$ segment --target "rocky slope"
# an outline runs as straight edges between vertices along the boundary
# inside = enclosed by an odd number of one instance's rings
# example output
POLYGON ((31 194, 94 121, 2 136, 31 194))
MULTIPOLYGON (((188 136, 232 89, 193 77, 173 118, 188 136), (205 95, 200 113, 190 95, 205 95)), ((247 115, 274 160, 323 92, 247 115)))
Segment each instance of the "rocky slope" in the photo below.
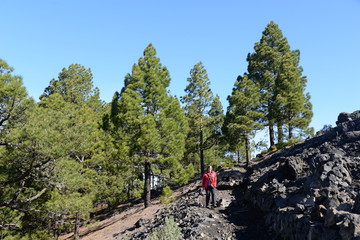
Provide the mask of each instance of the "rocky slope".
MULTIPOLYGON (((132 239, 144 239, 160 226, 164 224, 166 218, 172 217, 181 230, 184 239, 250 239, 257 240, 270 239, 267 230, 264 226, 264 218, 263 213, 244 203, 244 195, 243 180, 246 174, 246 170, 240 166, 232 168, 220 169, 218 173, 218 184, 217 197, 219 206, 213 209, 204 208, 205 200, 205 192, 201 187, 201 180, 197 179, 183 187, 174 190, 173 196, 176 200, 167 206, 159 203, 158 199, 152 200, 152 205, 144 210, 143 203, 139 203, 132 206, 119 206, 118 210, 101 217, 102 221, 81 228, 80 233, 82 240, 109 240, 132 239)), ((72 239, 72 234, 61 236, 61 239, 72 239)))
POLYGON ((171 204, 167 206, 156 204, 150 209, 143 209, 141 204, 132 208, 114 215, 109 224, 99 225, 98 229, 83 234, 83 239, 144 239, 156 229, 164 224, 165 217, 172 217, 180 228, 185 239, 242 239, 261 240, 265 239, 278 240, 288 239, 293 240, 350 240, 360 239, 360 156, 360 110, 351 114, 343 113, 339 115, 336 127, 318 133, 315 137, 278 152, 255 158, 247 172, 241 165, 231 169, 218 169, 218 176, 219 181, 217 195, 219 202, 219 207, 212 209, 204 208, 205 197, 199 179, 186 186, 175 191, 176 200, 171 204))
POLYGON ((187 239, 262 239, 317 240, 360 239, 360 170, 360 111, 352 113, 340 113, 335 127, 319 133, 314 137, 277 153, 255 159, 250 169, 246 173, 235 169, 231 170, 220 170, 219 177, 218 197, 225 199, 219 209, 212 210, 204 209, 200 189, 187 193, 166 210, 158 213, 153 222, 141 225, 145 230, 129 236, 136 238, 143 238, 157 226, 163 224, 163 219, 167 216, 173 216, 187 239))
POLYGON ((245 239, 261 240, 269 238, 267 230, 264 226, 264 218, 262 213, 252 208, 244 203, 244 188, 242 188, 242 183, 246 172, 244 168, 240 167, 235 167, 231 169, 221 169, 218 173, 219 184, 217 190, 218 208, 210 209, 204 207, 205 199, 205 193, 199 184, 201 184, 199 179, 192 189, 186 189, 174 203, 158 211, 152 219, 140 219, 133 227, 114 235, 116 239, 146 239, 147 236, 158 227, 164 225, 165 218, 172 217, 180 228, 183 235, 184 239, 245 239))
POLYGON ((315 239, 319 240, 352 239, 360 239, 360 197, 359 193, 360 181, 360 110, 351 114, 343 113, 339 115, 336 127, 320 133, 316 136, 300 144, 294 146, 265 159, 252 167, 252 172, 247 179, 248 184, 245 199, 255 207, 259 208, 265 214, 266 224, 273 233, 284 239, 315 239))

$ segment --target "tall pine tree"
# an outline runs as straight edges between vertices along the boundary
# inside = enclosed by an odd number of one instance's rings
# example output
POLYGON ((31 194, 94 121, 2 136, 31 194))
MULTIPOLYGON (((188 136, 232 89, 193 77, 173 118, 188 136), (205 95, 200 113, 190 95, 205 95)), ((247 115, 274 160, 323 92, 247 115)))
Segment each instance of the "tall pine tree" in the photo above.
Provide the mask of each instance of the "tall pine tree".
POLYGON ((311 120, 312 113, 309 95, 304 93, 306 85, 306 78, 302 76, 302 69, 299 65, 300 54, 298 50, 291 50, 287 40, 283 35, 277 24, 271 21, 266 27, 259 42, 255 43, 254 48, 255 52, 248 55, 247 59, 248 63, 248 74, 249 78, 259 85, 259 90, 261 94, 261 98, 262 106, 261 110, 264 114, 264 123, 268 126, 271 146, 275 145, 275 127, 277 127, 278 142, 281 143, 284 138, 284 129, 289 132, 289 137, 293 137, 293 132, 294 128, 299 128, 306 131, 311 120))
POLYGON ((249 79, 247 75, 239 76, 234 86, 232 93, 228 98, 229 106, 228 106, 223 129, 232 151, 240 152, 239 148, 241 143, 244 143, 247 166, 248 165, 251 157, 250 146, 250 141, 256 130, 258 130, 262 128, 260 121, 263 116, 262 112, 258 110, 261 106, 260 101, 260 93, 258 90, 258 85, 249 79))
POLYGON ((103 103, 100 99, 100 94, 98 88, 93 86, 92 76, 91 69, 87 69, 83 66, 79 64, 72 64, 67 68, 63 68, 59 74, 57 79, 52 79, 48 87, 44 91, 44 92, 40 97, 40 99, 46 98, 55 93, 60 94, 66 102, 70 102, 79 106, 85 104, 97 111, 101 110, 103 106, 103 103))
POLYGON ((43 167, 47 160, 35 158, 36 154, 31 148, 27 148, 27 139, 20 133, 23 128, 28 125, 31 121, 29 116, 36 106, 34 100, 27 95, 26 88, 23 86, 22 77, 14 74, 14 69, 8 65, 6 61, 0 59, 0 223, 0 232, 1 238, 5 238, 13 232, 20 231, 26 224, 26 219, 28 219, 28 209, 37 205, 37 201, 46 194, 47 186, 42 182, 44 174, 42 173, 43 167), (18 149, 26 149, 27 153, 25 153, 18 149))
POLYGON ((217 166, 223 165, 227 164, 227 159, 225 156, 227 151, 226 146, 223 141, 223 133, 222 128, 224 121, 225 115, 224 117, 224 112, 222 104, 218 95, 216 95, 213 100, 210 108, 208 114, 210 119, 208 129, 209 135, 205 142, 205 149, 207 149, 204 154, 206 161, 205 161, 208 165, 217 166))
POLYGON ((288 133, 288 140, 294 138, 294 131, 298 129, 300 136, 304 134, 311 134, 312 129, 308 128, 313 114, 312 111, 312 106, 310 100, 310 93, 305 93, 306 83, 307 81, 305 76, 302 76, 302 69, 299 65, 300 56, 300 52, 297 50, 284 55, 281 67, 281 73, 279 78, 279 82, 277 86, 277 91, 275 103, 278 108, 277 120, 280 124, 278 126, 278 136, 280 144, 283 140, 283 136, 282 130, 279 126, 284 126, 285 131, 288 133))
POLYGON ((160 63, 160 59, 156 57, 156 51, 151 43, 145 48, 143 57, 139 59, 138 64, 133 64, 132 73, 125 76, 125 85, 121 92, 116 108, 117 114, 111 114, 113 118, 116 117, 123 135, 127 135, 127 140, 129 143, 129 152, 134 168, 141 167, 144 178, 144 198, 145 208, 151 204, 151 178, 155 173, 162 181, 169 181, 171 176, 175 180, 181 177, 182 168, 180 161, 184 153, 185 137, 187 130, 187 122, 178 100, 170 95, 167 89, 170 83, 170 76, 168 70, 160 63))
POLYGON ((80 220, 88 218, 90 213, 93 209, 93 204, 99 196, 97 191, 100 187, 95 179, 101 179, 102 167, 103 163, 99 157, 104 150, 105 140, 103 133, 99 127, 99 123, 103 113, 103 104, 99 97, 99 90, 93 86, 91 70, 84 67, 78 64, 71 64, 68 68, 64 68, 59 74, 58 79, 52 79, 49 86, 45 90, 41 98, 39 111, 35 119, 34 123, 38 125, 40 132, 44 133, 46 128, 49 134, 41 139, 42 145, 48 144, 47 153, 54 160, 51 175, 51 179, 54 183, 50 196, 44 208, 57 214, 47 216, 49 223, 52 223, 55 229, 64 227, 59 224, 59 216, 67 221, 63 223, 71 223, 75 225, 74 236, 78 235, 80 220), (41 116, 40 120, 37 116, 41 116))
MULTIPOLYGON (((201 62, 198 62, 190 71, 190 77, 187 78, 188 84, 185 89, 186 95, 181 98, 183 104, 185 104, 184 108, 189 122, 190 130, 187 137, 186 155, 187 161, 197 166, 198 158, 200 159, 200 171, 203 175, 205 168, 205 150, 209 149, 209 147, 206 143, 207 139, 213 136, 211 128, 212 120, 209 115, 209 111, 212 105, 214 99, 213 94, 210 88, 210 81, 205 68, 201 62)), ((217 109, 217 113, 214 109, 213 114, 222 114, 217 109)))

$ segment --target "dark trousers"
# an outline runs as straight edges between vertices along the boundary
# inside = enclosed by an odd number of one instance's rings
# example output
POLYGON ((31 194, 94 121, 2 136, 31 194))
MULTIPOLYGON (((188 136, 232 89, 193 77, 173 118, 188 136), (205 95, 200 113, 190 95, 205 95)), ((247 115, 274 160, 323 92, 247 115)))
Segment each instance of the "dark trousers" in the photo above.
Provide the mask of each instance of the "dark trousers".
POLYGON ((215 192, 215 188, 213 188, 209 186, 210 187, 207 187, 205 188, 206 192, 206 206, 207 208, 209 206, 210 194, 212 198, 212 204, 215 208, 216 204, 215 192))

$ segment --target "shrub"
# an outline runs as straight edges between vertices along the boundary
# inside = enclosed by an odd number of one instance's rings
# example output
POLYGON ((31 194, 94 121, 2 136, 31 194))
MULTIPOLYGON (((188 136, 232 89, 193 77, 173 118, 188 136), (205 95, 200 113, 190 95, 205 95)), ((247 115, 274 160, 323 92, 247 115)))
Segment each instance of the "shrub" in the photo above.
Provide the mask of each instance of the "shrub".
POLYGON ((160 197, 160 202, 165 204, 167 205, 171 203, 174 199, 172 198, 171 197, 173 193, 173 192, 169 186, 167 186, 163 188, 162 193, 160 197))
POLYGON ((177 225, 172 217, 170 218, 166 218, 165 221, 165 225, 159 227, 150 235, 145 239, 147 240, 178 240, 183 238, 183 236, 180 229, 177 225))

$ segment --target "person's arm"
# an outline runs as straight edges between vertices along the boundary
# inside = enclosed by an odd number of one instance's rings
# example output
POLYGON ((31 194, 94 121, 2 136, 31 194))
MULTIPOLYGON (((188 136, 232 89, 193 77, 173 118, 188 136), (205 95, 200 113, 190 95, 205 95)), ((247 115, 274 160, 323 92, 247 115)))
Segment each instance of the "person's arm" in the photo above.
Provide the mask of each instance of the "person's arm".
POLYGON ((216 188, 217 186, 217 176, 216 172, 214 172, 215 186, 216 188))

